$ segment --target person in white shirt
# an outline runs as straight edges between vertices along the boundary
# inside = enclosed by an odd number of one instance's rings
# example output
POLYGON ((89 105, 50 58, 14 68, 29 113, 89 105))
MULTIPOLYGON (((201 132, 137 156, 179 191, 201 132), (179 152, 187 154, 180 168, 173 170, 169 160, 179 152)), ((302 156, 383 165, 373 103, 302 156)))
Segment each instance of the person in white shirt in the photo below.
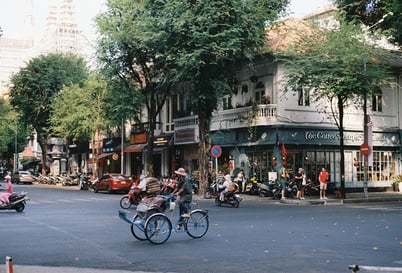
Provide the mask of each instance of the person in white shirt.
POLYGON ((224 190, 221 191, 220 197, 220 201, 224 201, 225 195, 229 190, 230 186, 231 187, 232 182, 230 174, 225 171, 224 172, 224 181, 220 188, 224 190))

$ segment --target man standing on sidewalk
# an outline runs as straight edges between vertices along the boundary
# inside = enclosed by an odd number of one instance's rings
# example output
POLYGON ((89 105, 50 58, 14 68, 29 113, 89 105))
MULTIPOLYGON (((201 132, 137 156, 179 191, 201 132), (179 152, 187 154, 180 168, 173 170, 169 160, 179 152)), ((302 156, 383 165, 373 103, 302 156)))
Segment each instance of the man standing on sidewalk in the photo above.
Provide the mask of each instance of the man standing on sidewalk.
POLYGON ((320 199, 327 199, 326 195, 327 183, 328 177, 329 175, 325 168, 322 168, 322 169, 319 175, 320 189, 320 199))

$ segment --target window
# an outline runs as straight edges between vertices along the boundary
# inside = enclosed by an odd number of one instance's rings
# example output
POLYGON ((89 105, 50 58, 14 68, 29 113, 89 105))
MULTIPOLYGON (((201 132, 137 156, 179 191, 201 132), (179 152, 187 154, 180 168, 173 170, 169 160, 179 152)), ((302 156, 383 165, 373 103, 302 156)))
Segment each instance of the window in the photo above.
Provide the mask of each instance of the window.
MULTIPOLYGON (((397 174, 396 171, 396 165, 395 158, 393 153, 389 151, 373 151, 373 165, 369 167, 368 174, 368 181, 377 182, 387 182, 392 181, 393 177, 397 174)), ((357 181, 364 181, 364 177, 363 158, 360 152, 356 152, 355 161, 355 165, 357 177, 357 181)))
POLYGON ((267 104, 271 102, 268 102, 268 99, 265 94, 265 87, 263 83, 262 82, 258 82, 255 87, 255 102, 258 104, 267 104))
POLYGON ((298 105, 301 106, 309 106, 310 104, 310 94, 309 90, 304 90, 303 88, 299 88, 298 91, 298 105))
POLYGON ((223 110, 231 109, 233 108, 232 105, 232 98, 231 96, 227 96, 223 98, 222 103, 223 110))
POLYGON ((382 92, 379 88, 372 96, 372 111, 381 112, 382 112, 382 92))

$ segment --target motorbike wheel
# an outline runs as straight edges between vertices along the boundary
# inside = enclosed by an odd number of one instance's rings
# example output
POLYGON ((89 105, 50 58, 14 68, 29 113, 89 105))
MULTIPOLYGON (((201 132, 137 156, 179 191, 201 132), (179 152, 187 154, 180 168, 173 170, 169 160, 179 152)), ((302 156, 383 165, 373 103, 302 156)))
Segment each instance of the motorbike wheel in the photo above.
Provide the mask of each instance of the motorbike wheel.
POLYGON ((210 191, 206 191, 204 195, 204 198, 207 199, 211 199, 212 197, 212 193, 210 191))
POLYGON ((186 222, 186 231, 189 236, 193 238, 200 238, 204 236, 207 232, 209 227, 209 220, 208 215, 205 211, 201 211, 199 210, 197 211, 193 211, 190 216, 186 222))
POLYGON ((144 223, 139 215, 135 215, 132 220, 133 224, 132 224, 130 229, 133 236, 137 239, 141 241, 143 241, 147 240, 144 229, 144 223))
POLYGON ((220 206, 222 205, 222 203, 219 199, 219 196, 215 198, 215 205, 220 206))
POLYGON ((14 206, 14 209, 18 212, 22 212, 24 210, 25 206, 26 205, 22 202, 14 206))
POLYGON ((274 191, 273 196, 276 200, 280 200, 282 196, 281 191, 281 189, 278 189, 274 191))
POLYGON ((127 197, 122 197, 120 201, 120 207, 124 209, 128 209, 131 208, 132 204, 132 203, 129 197, 125 196, 127 197))
POLYGON ((240 200, 239 202, 238 198, 234 198, 232 204, 233 207, 238 208, 240 204, 240 200))
POLYGON ((144 229, 146 237, 151 243, 156 244, 162 244, 166 242, 169 238, 171 234, 172 226, 172 224, 168 217, 162 214, 155 214, 148 218, 145 224, 145 228, 144 229))

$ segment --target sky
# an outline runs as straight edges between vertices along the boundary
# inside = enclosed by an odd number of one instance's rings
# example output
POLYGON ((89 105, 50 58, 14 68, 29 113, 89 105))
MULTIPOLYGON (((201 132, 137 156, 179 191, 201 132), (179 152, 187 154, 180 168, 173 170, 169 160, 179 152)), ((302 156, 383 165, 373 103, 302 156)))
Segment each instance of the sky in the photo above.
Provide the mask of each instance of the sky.
MULTIPOLYGON (((62 0, 2 0, 2 4, 0 10, 0 26, 3 32, 3 37, 20 37, 24 32, 24 15, 27 14, 26 3, 31 1, 33 4, 33 8, 32 10, 35 36, 40 36, 43 32, 45 24, 45 20, 49 10, 49 5, 56 5, 60 4, 62 0)), ((86 36, 90 39, 94 39, 96 35, 94 34, 93 19, 95 15, 101 11, 104 7, 106 0, 74 0, 76 18, 79 29, 83 31, 86 36)), ((318 9, 322 8, 331 4, 331 0, 291 0, 290 11, 292 17, 302 17, 318 9)))

